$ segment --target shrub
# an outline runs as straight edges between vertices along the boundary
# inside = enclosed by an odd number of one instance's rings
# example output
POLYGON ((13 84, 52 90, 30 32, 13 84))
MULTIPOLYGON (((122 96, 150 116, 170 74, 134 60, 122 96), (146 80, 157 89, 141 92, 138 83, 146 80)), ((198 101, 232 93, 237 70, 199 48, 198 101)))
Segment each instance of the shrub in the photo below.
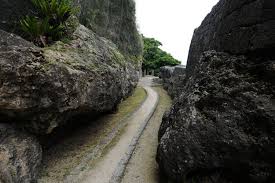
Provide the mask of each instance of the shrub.
POLYGON ((158 75, 157 74, 159 73, 160 67, 165 66, 174 66, 180 64, 181 62, 174 58, 173 57, 172 55, 164 51, 159 47, 162 46, 162 43, 157 40, 153 38, 147 38, 143 36, 144 45, 143 60, 142 67, 143 71, 147 70, 148 71, 154 71, 154 74, 158 75))
POLYGON ((32 0, 32 2, 37 11, 36 16, 27 16, 23 19, 20 22, 22 30, 26 33, 29 39, 37 45, 43 47, 52 42, 60 39, 66 32, 66 26, 65 22, 72 14, 76 13, 77 9, 72 6, 72 0, 32 0))

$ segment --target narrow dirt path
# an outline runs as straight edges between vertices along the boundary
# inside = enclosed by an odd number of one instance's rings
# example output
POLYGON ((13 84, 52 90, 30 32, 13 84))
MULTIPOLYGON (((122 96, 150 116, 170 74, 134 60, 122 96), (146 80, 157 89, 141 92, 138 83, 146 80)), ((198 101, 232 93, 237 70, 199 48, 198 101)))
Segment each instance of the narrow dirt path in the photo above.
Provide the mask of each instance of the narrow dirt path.
POLYGON ((130 160, 127 166, 123 177, 121 183, 165 183, 168 181, 163 177, 159 176, 158 166, 155 160, 158 142, 158 133, 159 127, 161 123, 164 112, 170 108, 172 102, 166 91, 161 87, 154 87, 154 90, 158 92, 159 96, 159 103, 155 112, 145 129, 130 160))
MULTIPOLYGON (((157 133, 164 109, 165 104, 158 105, 160 94, 161 98, 160 101, 164 101, 164 91, 159 88, 153 90, 152 83, 153 77, 146 77, 141 79, 139 85, 134 94, 123 102, 116 113, 110 114, 82 126, 72 129, 63 136, 49 148, 44 150, 43 168, 38 183, 57 183, 61 182, 70 183, 77 183, 81 182, 88 183, 119 183, 122 181, 125 183, 135 183, 136 180, 127 179, 128 172, 137 171, 136 173, 143 174, 141 170, 143 167, 138 164, 135 170, 131 165, 136 166, 131 162, 135 159, 131 156, 136 153, 141 148, 145 151, 144 155, 147 162, 143 162, 143 166, 147 165, 152 171, 147 175, 153 180, 157 180, 151 175, 156 174, 155 153, 157 145, 157 133), (141 147, 135 149, 141 136, 144 141, 148 140, 148 143, 141 147), (149 131, 144 129, 150 120, 150 124, 149 131), (123 177, 127 165, 128 165, 125 176, 123 177), (157 109, 157 114, 153 112, 157 109), (147 135, 151 132, 151 136, 147 135), (146 135, 144 136, 144 130, 146 135)), ((154 183, 152 180, 147 183, 154 183)), ((149 170, 147 167, 143 170, 149 170)), ((141 179, 145 181, 150 179, 141 179)))
POLYGON ((120 182, 127 164, 143 131, 155 110, 158 103, 158 94, 152 89, 151 85, 153 77, 146 77, 141 79, 140 84, 147 92, 147 98, 138 110, 127 120, 128 122, 126 127, 114 146, 95 164, 91 168, 86 174, 84 179, 79 182, 90 183, 118 183, 120 182))
POLYGON ((61 135, 49 146, 43 149, 43 156, 42 169, 38 183, 63 183, 65 178, 69 182, 78 182, 76 180, 82 175, 85 170, 94 165, 96 160, 103 156, 115 142, 118 135, 122 133, 127 124, 127 120, 141 105, 145 100, 147 96, 145 90, 141 87, 137 87, 132 96, 129 97, 118 106, 118 110, 112 114, 107 114, 104 116, 89 122, 82 125, 78 124, 78 126, 71 129, 66 129, 66 132, 61 131, 61 135), (73 177, 71 181, 69 177, 73 177))

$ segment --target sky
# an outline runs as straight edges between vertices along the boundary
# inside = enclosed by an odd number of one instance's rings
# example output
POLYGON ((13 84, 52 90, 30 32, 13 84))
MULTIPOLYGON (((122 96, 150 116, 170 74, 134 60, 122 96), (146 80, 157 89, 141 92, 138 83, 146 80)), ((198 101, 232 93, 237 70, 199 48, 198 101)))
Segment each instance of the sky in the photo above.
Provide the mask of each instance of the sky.
POLYGON ((172 54, 172 56, 181 61, 185 65, 187 61, 188 54, 189 48, 193 34, 195 28, 199 27, 202 21, 211 10, 214 5, 219 1, 217 0, 135 0, 136 4, 136 13, 138 28, 139 30, 144 36, 156 38, 158 40, 163 43, 162 49, 172 54))

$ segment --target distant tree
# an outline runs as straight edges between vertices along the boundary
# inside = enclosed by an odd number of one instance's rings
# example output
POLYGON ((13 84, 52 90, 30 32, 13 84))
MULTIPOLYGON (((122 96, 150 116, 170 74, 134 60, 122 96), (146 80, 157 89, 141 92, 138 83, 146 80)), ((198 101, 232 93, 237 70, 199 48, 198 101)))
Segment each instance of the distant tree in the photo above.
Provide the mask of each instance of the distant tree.
POLYGON ((181 62, 177 60, 170 54, 164 51, 159 47, 162 46, 162 43, 157 40, 153 38, 147 38, 143 36, 144 46, 143 60, 142 69, 144 70, 151 71, 153 70, 155 74, 158 74, 159 72, 160 67, 169 65, 170 66, 174 66, 180 64, 181 62))

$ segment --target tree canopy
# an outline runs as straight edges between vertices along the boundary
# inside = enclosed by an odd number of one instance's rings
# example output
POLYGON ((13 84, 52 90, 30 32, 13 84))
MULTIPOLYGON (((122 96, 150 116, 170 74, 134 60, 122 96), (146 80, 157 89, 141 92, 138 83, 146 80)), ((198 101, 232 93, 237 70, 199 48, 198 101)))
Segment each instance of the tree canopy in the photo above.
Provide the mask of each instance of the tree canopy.
POLYGON ((143 36, 144 46, 143 60, 142 69, 145 70, 154 70, 154 71, 156 74, 160 72, 159 71, 160 67, 170 65, 168 66, 172 66, 180 64, 181 62, 177 60, 170 54, 162 50, 160 47, 162 44, 161 42, 153 38, 147 38, 143 36))

